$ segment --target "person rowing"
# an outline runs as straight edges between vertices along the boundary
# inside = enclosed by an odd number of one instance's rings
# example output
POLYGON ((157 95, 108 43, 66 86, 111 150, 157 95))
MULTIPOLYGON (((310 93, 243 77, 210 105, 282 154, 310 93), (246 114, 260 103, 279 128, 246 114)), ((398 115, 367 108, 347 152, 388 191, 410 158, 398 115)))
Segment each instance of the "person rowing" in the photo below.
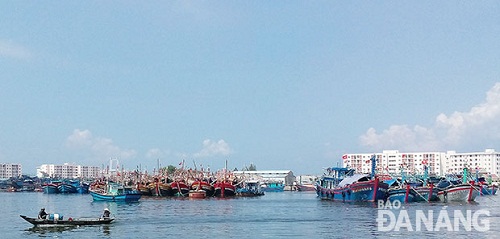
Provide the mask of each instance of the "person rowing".
POLYGON ((105 219, 109 219, 110 217, 110 212, 108 208, 105 208, 103 214, 102 218, 105 219))
POLYGON ((41 208, 41 209, 38 215, 38 219, 46 219, 47 215, 49 215, 45 212, 45 208, 41 208))

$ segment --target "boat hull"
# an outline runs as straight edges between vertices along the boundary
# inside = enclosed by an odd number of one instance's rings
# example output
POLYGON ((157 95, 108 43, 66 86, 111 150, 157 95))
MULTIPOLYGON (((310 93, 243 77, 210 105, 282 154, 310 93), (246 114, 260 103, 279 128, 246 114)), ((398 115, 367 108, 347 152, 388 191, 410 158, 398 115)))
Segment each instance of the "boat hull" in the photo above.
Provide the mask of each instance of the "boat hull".
POLYGON ((415 194, 411 188, 389 188, 387 192, 387 199, 391 202, 398 201, 402 203, 410 203, 415 201, 416 194, 415 196, 415 194))
POLYGON ((57 185, 51 184, 46 184, 48 185, 43 185, 42 188, 44 193, 49 194, 55 194, 59 193, 59 190, 57 185))
POLYGON ((483 185, 481 187, 481 195, 495 195, 497 190, 497 187, 493 186, 483 185))
POLYGON ((219 197, 231 197, 236 195, 236 190, 235 186, 229 183, 222 182, 221 184, 220 182, 214 184, 214 196, 219 197))
POLYGON ((324 200, 328 200, 348 202, 376 202, 379 200, 385 200, 388 188, 387 184, 377 179, 363 182, 357 182, 344 187, 329 189, 318 186, 318 189, 317 193, 320 198, 324 200))
POLYGON ((432 187, 417 187, 412 189, 416 191, 415 200, 416 202, 429 201, 427 202, 434 201, 439 201, 438 192, 440 191, 436 188, 432 187))
POLYGON ((60 193, 64 194, 71 193, 77 193, 77 188, 74 186, 70 184, 63 183, 63 184, 58 185, 57 188, 59 192, 60 193))
POLYGON ((214 187, 207 182, 203 181, 195 181, 195 182, 191 184, 191 190, 201 190, 205 191, 207 197, 212 197, 214 194, 214 187))
POLYGON ((135 202, 139 200, 141 198, 142 194, 138 192, 136 193, 128 193, 117 195, 111 195, 99 193, 92 191, 90 191, 91 196, 92 196, 94 201, 107 201, 120 202, 118 201, 127 202, 135 202))
POLYGON ((171 188, 174 196, 184 196, 188 195, 190 190, 189 186, 188 186, 183 182, 172 182, 170 185, 171 188))
POLYGON ((476 200, 475 199, 479 194, 478 190, 473 186, 471 185, 461 184, 463 185, 456 185, 442 190, 438 192, 438 196, 440 200, 445 201, 464 201, 468 202, 476 200))
POLYGON ((72 226, 93 225, 109 224, 115 219, 113 218, 109 218, 105 219, 101 218, 89 218, 71 219, 71 218, 67 220, 56 220, 42 219, 32 218, 22 215, 19 216, 35 226, 72 226))

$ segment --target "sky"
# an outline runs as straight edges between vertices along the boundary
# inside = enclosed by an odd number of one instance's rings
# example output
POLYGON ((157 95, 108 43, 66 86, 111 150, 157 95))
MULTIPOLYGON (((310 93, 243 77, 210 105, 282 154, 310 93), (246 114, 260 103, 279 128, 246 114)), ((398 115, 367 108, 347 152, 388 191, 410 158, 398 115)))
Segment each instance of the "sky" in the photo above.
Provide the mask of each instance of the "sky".
POLYGON ((258 170, 292 170, 295 175, 323 173, 324 168, 341 164, 341 155, 348 153, 379 153, 383 150, 398 150, 402 152, 438 151, 479 152, 489 148, 500 150, 500 5, 497 1, 154 1, 4 1, 0 2, 0 163, 20 163, 25 174, 35 174, 39 165, 69 163, 101 167, 116 158, 123 169, 152 171, 158 166, 177 165, 184 160, 186 167, 210 167, 212 171, 223 168, 238 169, 254 164, 258 170))

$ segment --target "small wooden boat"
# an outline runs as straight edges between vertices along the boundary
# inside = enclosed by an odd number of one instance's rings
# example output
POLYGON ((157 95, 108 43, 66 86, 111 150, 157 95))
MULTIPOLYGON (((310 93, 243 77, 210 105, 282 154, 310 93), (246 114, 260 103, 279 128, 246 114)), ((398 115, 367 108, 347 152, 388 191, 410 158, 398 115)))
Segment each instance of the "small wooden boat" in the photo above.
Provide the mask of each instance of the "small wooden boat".
POLYGON ((201 189, 197 190, 190 190, 189 193, 189 198, 200 199, 206 198, 206 191, 201 189))
POLYGON ((198 180, 191 184, 191 190, 190 192, 194 190, 204 190, 207 197, 212 197, 214 194, 214 187, 207 182, 206 181, 198 180))
POLYGON ((71 226, 92 225, 109 224, 115 219, 113 218, 69 218, 66 220, 45 219, 41 219, 33 218, 22 215, 19 216, 35 226, 71 226))

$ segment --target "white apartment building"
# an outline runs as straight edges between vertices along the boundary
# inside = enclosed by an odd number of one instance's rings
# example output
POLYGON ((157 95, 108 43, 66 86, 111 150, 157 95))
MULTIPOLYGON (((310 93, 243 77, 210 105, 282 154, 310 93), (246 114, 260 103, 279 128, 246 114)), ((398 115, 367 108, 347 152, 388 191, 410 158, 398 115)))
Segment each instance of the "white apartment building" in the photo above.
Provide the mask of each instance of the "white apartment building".
POLYGON ((101 171, 100 167, 90 166, 75 165, 73 164, 66 163, 62 165, 44 164, 37 168, 37 177, 45 177, 66 178, 96 178, 101 176, 101 171))
POLYGON ((1 163, 0 166, 0 178, 1 178, 20 177, 22 174, 22 168, 21 164, 15 164, 5 163, 7 164, 1 163))
MULTIPOLYGON (((476 170, 482 174, 491 174, 494 178, 498 177, 500 170, 500 154, 493 149, 486 149, 484 152, 458 153, 454 151, 442 152, 419 152, 403 153, 396 150, 385 150, 381 153, 375 153, 377 164, 376 169, 378 174, 398 174, 403 168, 405 172, 423 174, 425 165, 427 165, 429 174, 433 174, 441 176, 448 174, 454 174, 461 173, 466 166, 473 174, 476 170)), ((357 172, 366 173, 371 173, 371 158, 374 154, 345 154, 343 157, 343 166, 356 169, 357 172)))
POLYGON ((445 162, 446 173, 457 173, 462 172, 463 168, 466 167, 470 169, 473 173, 477 172, 481 174, 490 174, 495 178, 499 176, 500 170, 500 152, 497 152, 493 149, 487 149, 483 152, 461 153, 457 153, 454 151, 448 151, 445 162))

